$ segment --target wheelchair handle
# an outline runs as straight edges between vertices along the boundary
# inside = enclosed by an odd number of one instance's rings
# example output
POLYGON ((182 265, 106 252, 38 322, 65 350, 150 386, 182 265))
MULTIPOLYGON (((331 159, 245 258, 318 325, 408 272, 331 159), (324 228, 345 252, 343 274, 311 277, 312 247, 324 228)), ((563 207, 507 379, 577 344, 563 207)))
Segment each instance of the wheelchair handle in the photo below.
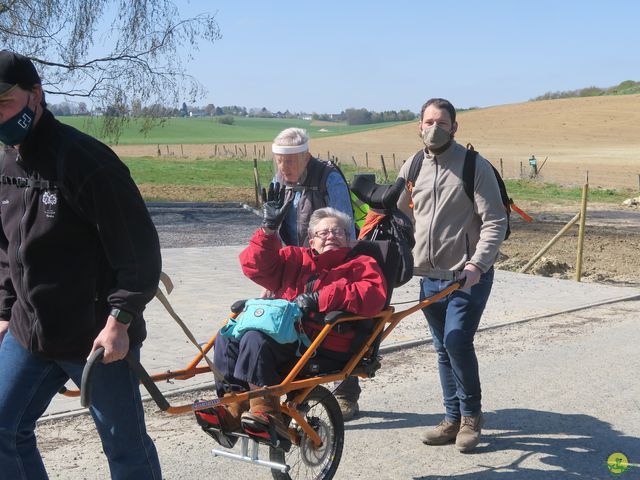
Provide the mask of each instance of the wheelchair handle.
POLYGON ((82 407, 88 408, 91 403, 92 373, 96 364, 102 362, 104 355, 105 347, 99 347, 88 358, 82 373, 80 389, 81 393, 80 400, 82 407))
MULTIPOLYGON (((128 352, 125 358, 130 368, 138 379, 145 387, 154 401, 163 412, 169 409, 170 405, 153 380, 149 375, 144 368, 131 352, 128 352)), ((102 362, 104 355, 104 347, 98 347, 90 356, 83 370, 80 389, 81 393, 81 405, 87 409, 91 404, 92 373, 96 364, 102 362)))

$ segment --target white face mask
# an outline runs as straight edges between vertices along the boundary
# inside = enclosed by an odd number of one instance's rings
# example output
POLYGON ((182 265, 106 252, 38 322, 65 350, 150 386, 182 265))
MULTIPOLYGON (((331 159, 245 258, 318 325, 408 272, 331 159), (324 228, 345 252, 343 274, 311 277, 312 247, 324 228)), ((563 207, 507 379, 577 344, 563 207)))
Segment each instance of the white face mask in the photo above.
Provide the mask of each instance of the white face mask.
POLYGON ((429 150, 438 149, 445 145, 452 137, 452 133, 448 131, 436 124, 429 127, 422 130, 422 138, 425 145, 429 150))

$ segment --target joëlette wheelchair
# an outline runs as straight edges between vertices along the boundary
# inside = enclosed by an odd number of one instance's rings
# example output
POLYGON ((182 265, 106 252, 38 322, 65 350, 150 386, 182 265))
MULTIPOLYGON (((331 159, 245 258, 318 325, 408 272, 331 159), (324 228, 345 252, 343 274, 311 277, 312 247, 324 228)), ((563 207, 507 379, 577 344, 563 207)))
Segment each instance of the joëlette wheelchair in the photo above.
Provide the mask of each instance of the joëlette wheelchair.
MULTIPOLYGON (((369 255, 379 263, 387 281, 388 290, 386 306, 379 314, 371 318, 357 316, 344 312, 330 312, 325 315, 323 328, 288 373, 280 384, 242 392, 231 392, 223 397, 177 406, 171 405, 157 387, 154 382, 189 379, 196 375, 212 372, 205 356, 213 348, 215 334, 184 369, 149 375, 138 361, 127 355, 127 361, 160 409, 168 414, 181 414, 210 409, 214 406, 246 401, 250 399, 267 395, 275 395, 281 398, 281 411, 289 428, 290 444, 283 447, 269 445, 269 460, 259 458, 259 443, 242 432, 227 433, 217 430, 206 431, 222 445, 229 448, 212 450, 214 455, 268 467, 275 479, 332 479, 336 472, 342 455, 344 439, 344 423, 338 403, 330 390, 322 385, 352 377, 373 378, 381 365, 380 344, 402 319, 447 296, 462 286, 462 281, 455 281, 439 293, 397 313, 390 303, 396 277, 399 254, 391 241, 358 241, 354 247, 355 253, 369 255), (367 334, 341 370, 317 373, 314 367, 314 355, 331 330, 339 328, 348 322, 353 326, 360 322, 367 324, 367 334), (239 451, 230 450, 239 442, 239 451)), ((83 407, 90 404, 91 372, 96 363, 101 361, 103 352, 100 348, 89 359, 83 373, 80 395, 83 407)), ((232 307, 231 317, 235 318, 242 309, 243 302, 236 302, 232 307)), ((64 395, 77 396, 77 392, 66 391, 64 395)))

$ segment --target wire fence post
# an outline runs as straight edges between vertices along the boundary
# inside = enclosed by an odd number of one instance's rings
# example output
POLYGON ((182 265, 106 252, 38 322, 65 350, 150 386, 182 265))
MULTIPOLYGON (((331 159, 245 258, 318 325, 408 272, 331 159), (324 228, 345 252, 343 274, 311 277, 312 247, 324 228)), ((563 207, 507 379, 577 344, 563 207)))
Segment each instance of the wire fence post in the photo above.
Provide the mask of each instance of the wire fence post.
POLYGON ((383 155, 381 153, 380 158, 383 171, 384 178, 386 184, 388 181, 388 176, 386 167, 383 155))
POLYGON ((260 205, 259 200, 261 188, 259 177, 258 169, 258 165, 257 158, 253 158, 253 163, 255 190, 255 204, 257 208, 260 205))

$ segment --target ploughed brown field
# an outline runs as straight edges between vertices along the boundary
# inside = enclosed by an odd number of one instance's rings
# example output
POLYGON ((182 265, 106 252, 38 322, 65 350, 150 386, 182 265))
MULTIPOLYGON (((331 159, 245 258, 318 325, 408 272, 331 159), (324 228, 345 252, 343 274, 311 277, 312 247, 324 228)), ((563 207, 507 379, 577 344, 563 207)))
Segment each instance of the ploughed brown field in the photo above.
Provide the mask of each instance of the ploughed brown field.
MULTIPOLYGON (((583 184, 588 171, 590 184, 594 187, 617 188, 638 188, 638 176, 640 172, 640 95, 615 96, 554 100, 498 106, 460 113, 457 139, 461 143, 471 142, 479 152, 499 167, 502 158, 504 177, 519 178, 521 162, 526 176, 529 168, 527 159, 534 154, 540 164, 548 158, 540 173, 543 181, 565 184, 583 184)), ((311 140, 311 151, 325 159, 328 153, 343 162, 365 164, 365 151, 368 155, 369 166, 380 166, 380 155, 384 155, 387 166, 392 169, 394 154, 397 167, 422 146, 415 123, 361 133, 311 140)), ((117 153, 124 156, 156 156, 156 145, 115 146, 117 153)), ((193 158, 208 158, 213 152, 212 145, 183 145, 184 155, 193 158)))

